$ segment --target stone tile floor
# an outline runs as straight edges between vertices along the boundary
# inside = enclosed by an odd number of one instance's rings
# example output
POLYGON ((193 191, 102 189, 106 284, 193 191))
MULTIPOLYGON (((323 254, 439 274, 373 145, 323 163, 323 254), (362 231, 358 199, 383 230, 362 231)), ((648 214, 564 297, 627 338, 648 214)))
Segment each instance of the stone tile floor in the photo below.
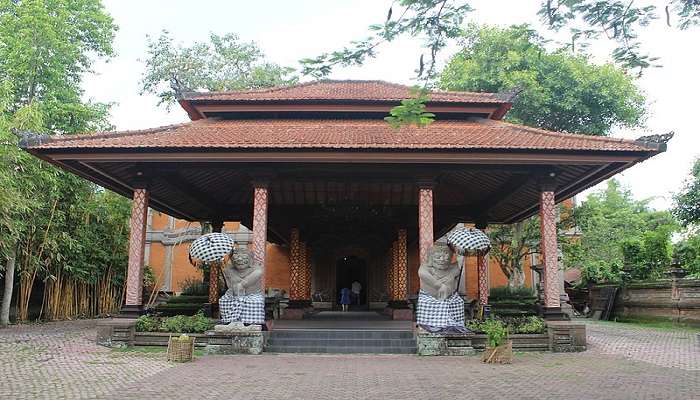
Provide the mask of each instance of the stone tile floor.
POLYGON ((94 345, 94 321, 75 321, 13 327, 0 331, 0 399, 191 399, 308 399, 323 398, 346 399, 382 398, 537 399, 700 399, 700 350, 692 333, 600 323, 588 323, 589 351, 575 354, 532 353, 516 355, 513 365, 484 365, 475 357, 424 358, 398 355, 309 355, 265 354, 261 356, 207 356, 199 358, 193 363, 176 365, 165 362, 163 354, 113 351, 94 345))

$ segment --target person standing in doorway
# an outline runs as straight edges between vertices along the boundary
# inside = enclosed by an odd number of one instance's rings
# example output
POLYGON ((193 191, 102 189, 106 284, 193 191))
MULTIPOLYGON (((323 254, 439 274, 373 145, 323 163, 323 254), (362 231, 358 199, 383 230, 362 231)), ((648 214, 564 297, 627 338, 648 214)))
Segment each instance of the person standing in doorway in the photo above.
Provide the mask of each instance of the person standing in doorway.
POLYGON ((353 298, 352 299, 354 304, 359 305, 360 303, 360 294, 362 289, 362 285, 359 281, 355 280, 351 285, 352 296, 353 298))
POLYGON ((351 304, 351 291, 349 288, 345 287, 340 290, 340 302, 342 309, 342 311, 348 311, 349 304, 351 304))

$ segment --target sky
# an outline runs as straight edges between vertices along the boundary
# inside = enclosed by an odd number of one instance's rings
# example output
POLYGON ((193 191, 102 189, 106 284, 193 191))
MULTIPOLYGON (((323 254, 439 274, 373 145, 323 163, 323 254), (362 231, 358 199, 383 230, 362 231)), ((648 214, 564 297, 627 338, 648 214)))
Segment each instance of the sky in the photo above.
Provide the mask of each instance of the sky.
MULTIPOLYGON (((141 129, 188 121, 186 114, 176 105, 169 110, 156 104, 158 100, 154 95, 140 94, 140 80, 145 67, 147 35, 158 36, 162 30, 168 30, 176 41, 188 45, 195 41, 205 41, 211 32, 219 34, 237 33, 243 41, 255 41, 270 61, 286 66, 298 67, 298 60, 336 49, 352 40, 367 37, 369 24, 382 23, 392 1, 378 0, 272 0, 265 1, 219 0, 103 0, 106 9, 119 27, 114 44, 117 55, 107 62, 99 61, 84 81, 85 97, 96 101, 113 103, 110 122, 119 130, 141 129)), ((645 49, 660 57, 663 67, 648 70, 638 82, 649 101, 649 117, 644 129, 617 131, 612 136, 633 139, 643 135, 676 132, 666 152, 631 168, 615 177, 631 189, 636 199, 652 199, 650 204, 657 209, 672 207, 672 194, 680 190, 690 171, 693 161, 700 156, 700 137, 694 115, 700 84, 697 72, 700 64, 700 54, 697 50, 700 37, 700 29, 681 31, 666 27, 663 21, 656 21, 639 36, 645 49)), ((330 79, 377 79, 411 85, 421 50, 417 39, 400 39, 380 48, 378 56, 359 67, 336 69, 330 79)), ((564 39, 542 29, 536 14, 541 0, 474 0, 470 3, 475 10, 468 15, 467 21, 500 26, 529 23, 552 39, 564 39)), ((593 44, 590 50, 596 63, 609 61, 610 44, 602 41, 593 44)), ((441 54, 443 62, 458 49, 454 45, 441 54)), ((590 190, 577 197, 584 199, 590 190)))

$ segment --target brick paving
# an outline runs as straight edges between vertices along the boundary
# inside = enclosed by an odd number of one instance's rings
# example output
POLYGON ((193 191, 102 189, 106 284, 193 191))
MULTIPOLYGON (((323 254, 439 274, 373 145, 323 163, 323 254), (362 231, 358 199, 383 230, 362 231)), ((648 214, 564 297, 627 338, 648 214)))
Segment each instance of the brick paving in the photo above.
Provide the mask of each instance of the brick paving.
POLYGON ((550 399, 695 399, 700 392, 699 349, 690 333, 594 323, 588 325, 590 350, 584 353, 570 354, 535 353, 517 355, 512 365, 483 365, 477 357, 424 357, 397 355, 311 355, 265 354, 261 356, 205 356, 187 364, 167 364, 163 355, 113 351, 94 345, 94 321, 77 321, 18 327, 0 331, 0 398, 19 399, 52 398, 161 399, 211 399, 215 398, 270 399, 328 398, 359 399, 371 398, 550 399))

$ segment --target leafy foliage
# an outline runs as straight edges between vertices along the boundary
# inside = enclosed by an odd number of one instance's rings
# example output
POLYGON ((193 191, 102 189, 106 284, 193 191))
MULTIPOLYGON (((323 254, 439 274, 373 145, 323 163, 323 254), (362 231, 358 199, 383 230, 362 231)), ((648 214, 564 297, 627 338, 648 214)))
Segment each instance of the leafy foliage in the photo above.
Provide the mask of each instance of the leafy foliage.
POLYGON ((189 333, 203 333, 208 330, 212 329, 215 324, 201 312, 192 316, 178 315, 172 317, 162 318, 145 315, 138 318, 136 322, 136 332, 156 332, 189 333))
POLYGON ((157 39, 148 39, 148 57, 145 61, 146 69, 141 80, 142 88, 141 93, 149 93, 157 95, 160 99, 159 104, 172 105, 184 92, 195 91, 219 91, 253 89, 287 85, 298 82, 293 73, 293 69, 265 61, 263 53, 254 42, 242 42, 237 35, 230 33, 222 36, 211 33, 209 42, 197 42, 185 48, 182 44, 176 44, 167 31, 163 31, 157 39))
POLYGON ((691 174, 691 179, 687 181, 681 192, 674 197, 675 202, 675 206, 673 210, 674 214, 684 226, 688 227, 696 225, 700 225, 700 159, 695 161, 691 174))
POLYGON ((498 287, 490 288, 489 293, 489 300, 515 300, 528 299, 532 298, 536 296, 535 292, 531 288, 523 286, 517 287, 504 286, 498 287))
POLYGON ((496 316, 484 321, 476 320, 471 320, 466 323, 467 328, 476 333, 486 333, 486 329, 495 321, 500 322, 505 328, 508 334, 541 334, 546 332, 546 323, 541 317, 537 316, 515 317, 504 317, 496 316))
MULTIPOLYGON (((644 69, 657 65, 658 58, 642 52, 639 31, 649 25, 652 20, 659 18, 661 10, 651 1, 638 2, 622 0, 544 0, 538 14, 549 27, 556 30, 568 27, 571 35, 570 48, 585 47, 589 40, 604 37, 616 43, 617 47, 613 50, 612 55, 616 62, 630 69, 638 69, 640 74, 644 69)), ((700 23, 700 3, 695 0, 670 0, 664 8, 667 25, 674 25, 681 29, 687 29, 700 23)))
POLYGON ((19 315, 22 320, 27 318, 28 301, 37 278, 44 281, 44 312, 50 319, 113 312, 120 304, 126 254, 129 202, 122 198, 104 191, 74 175, 63 172, 21 150, 12 131, 61 134, 72 134, 88 130, 110 129, 107 119, 108 105, 82 101, 81 77, 90 71, 90 65, 95 59, 112 56, 112 42, 116 27, 98 0, 0 0, 0 188, 0 259, 5 259, 13 248, 19 249, 17 260, 20 284, 19 299, 19 315))
POLYGON ((397 129, 404 125, 414 125, 418 127, 423 127, 431 123, 435 115, 426 111, 425 102, 429 101, 425 90, 415 89, 414 92, 415 97, 401 101, 401 105, 391 109, 390 114, 391 115, 384 118, 393 128, 397 129))
POLYGON ((381 45, 392 41, 400 36, 407 35, 423 39, 423 48, 428 52, 427 65, 425 55, 421 55, 418 61, 417 76, 426 82, 435 77, 437 70, 437 55, 448 43, 450 39, 457 38, 460 34, 463 21, 466 14, 472 10, 467 2, 455 0, 396 0, 388 11, 386 19, 383 24, 374 24, 369 27, 371 34, 368 38, 351 42, 351 44, 340 50, 322 54, 314 58, 310 58, 299 60, 303 67, 302 74, 317 77, 326 77, 335 66, 345 66, 362 65, 367 59, 375 56, 377 48, 381 45))
POLYGON ((597 135, 607 135, 615 127, 638 127, 643 121, 645 110, 645 98, 631 77, 622 70, 610 64, 600 65, 591 64, 586 56, 563 51, 548 51, 542 38, 526 24, 505 28, 471 25, 464 33, 464 46, 450 61, 440 76, 440 87, 450 90, 518 93, 513 102, 513 107, 506 116, 508 121, 550 130, 597 135))
POLYGON ((690 273, 692 277, 700 278, 700 234, 693 234, 674 245, 674 251, 680 262, 682 267, 686 269, 690 273))
POLYGON ((208 285, 204 283, 201 279, 193 278, 187 278, 181 282, 181 286, 182 290, 181 294, 187 296, 197 296, 208 295, 209 290, 208 285))
POLYGON ((480 325, 481 329, 488 337, 488 346, 492 348, 497 347, 504 344, 508 336, 508 331, 506 325, 502 321, 495 319, 488 319, 480 325))
POLYGON ((660 277, 670 263, 671 247, 671 233, 677 229, 677 223, 668 211, 655 211, 649 208, 648 201, 635 201, 629 191, 613 179, 609 181, 606 189, 592 194, 579 206, 574 210, 574 217, 581 234, 580 239, 572 242, 563 247, 566 267, 581 267, 584 281, 602 282, 606 281, 618 282, 623 278, 622 273, 625 264, 631 268, 632 277, 636 279, 650 279, 660 277))

